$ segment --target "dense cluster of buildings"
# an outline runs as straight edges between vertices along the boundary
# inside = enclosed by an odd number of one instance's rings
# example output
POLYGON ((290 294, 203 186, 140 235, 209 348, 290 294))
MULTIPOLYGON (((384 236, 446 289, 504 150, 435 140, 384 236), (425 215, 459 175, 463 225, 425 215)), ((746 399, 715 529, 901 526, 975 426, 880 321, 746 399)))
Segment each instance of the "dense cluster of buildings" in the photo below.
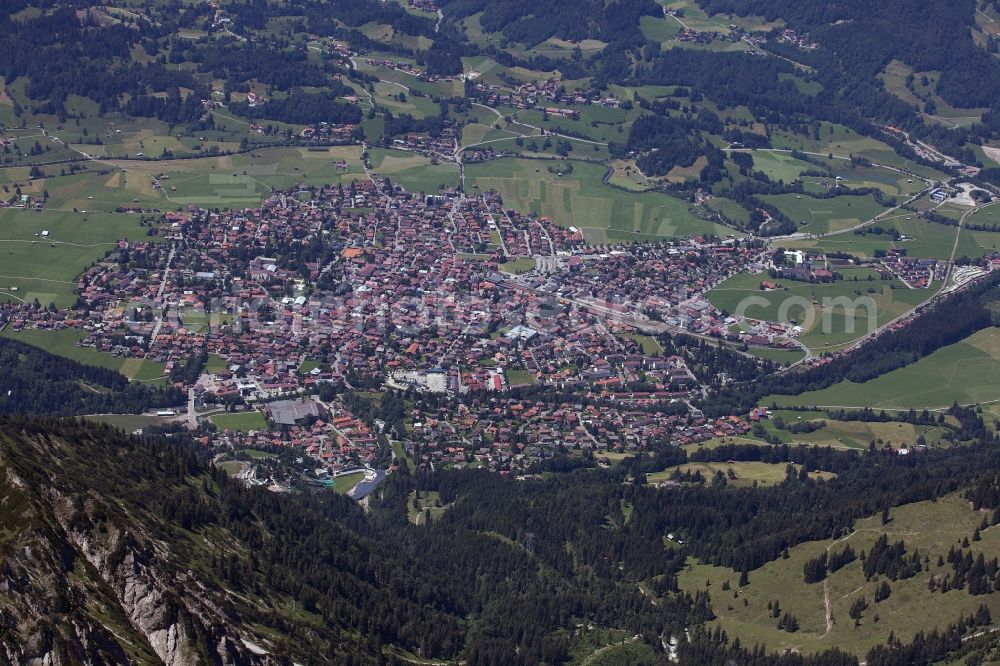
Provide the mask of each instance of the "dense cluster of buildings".
POLYGON ((507 209, 497 192, 420 197, 376 180, 275 192, 257 208, 229 211, 190 208, 164 214, 149 242, 124 242, 79 277, 77 305, 58 312, 28 305, 7 307, 3 316, 12 328, 75 328, 84 332, 84 344, 115 355, 159 362, 190 395, 189 422, 198 423, 198 409, 262 411, 269 428, 251 432, 223 430, 208 436, 219 444, 245 448, 279 445, 297 446, 332 473, 370 463, 391 438, 406 443, 419 464, 475 464, 503 471, 520 471, 562 449, 601 454, 642 450, 659 443, 687 443, 739 433, 746 425, 739 419, 708 420, 686 404, 703 390, 687 359, 641 347, 637 334, 679 330, 709 335, 724 332, 725 321, 703 296, 708 289, 748 265, 761 262, 761 251, 735 241, 698 238, 630 245, 611 250, 587 245, 579 230, 507 209), (404 424, 381 432, 320 389, 326 385, 340 391, 392 389, 431 401, 414 400, 404 424), (185 371, 200 354, 212 360, 192 376, 185 371), (527 272, 505 271, 510 261, 530 262, 527 272))

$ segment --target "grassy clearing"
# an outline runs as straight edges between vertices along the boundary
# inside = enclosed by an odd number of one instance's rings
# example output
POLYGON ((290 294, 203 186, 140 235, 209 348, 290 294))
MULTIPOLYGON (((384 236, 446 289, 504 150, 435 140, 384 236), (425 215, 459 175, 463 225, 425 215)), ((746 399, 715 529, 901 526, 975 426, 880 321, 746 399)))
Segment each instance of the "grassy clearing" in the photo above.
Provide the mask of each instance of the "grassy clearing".
POLYGON ((640 28, 644 36, 649 40, 661 43, 661 44, 673 38, 680 30, 680 24, 672 18, 667 18, 648 16, 643 16, 640 20, 640 28))
POLYGON ((255 411, 249 412, 226 413, 210 416, 210 420, 220 431, 225 430, 245 432, 254 431, 262 431, 268 429, 266 420, 262 412, 255 411))
POLYGON ((683 22, 694 31, 708 31, 729 34, 731 30, 730 25, 736 25, 747 31, 767 31, 784 25, 783 20, 768 21, 762 16, 740 16, 725 14, 708 15, 695 0, 675 0, 665 3, 669 9, 683 11, 683 22))
POLYGON ((393 440, 391 442, 391 446, 395 456, 395 461, 403 461, 411 474, 415 471, 416 465, 412 458, 407 455, 402 445, 399 441, 393 440))
MULTIPOLYGON (((788 559, 779 559, 749 573, 750 584, 737 588, 739 573, 729 568, 698 564, 693 560, 680 577, 681 587, 689 592, 708 589, 718 623, 731 637, 738 636, 744 644, 762 643, 770 650, 790 649, 809 653, 836 647, 862 657, 872 645, 885 641, 891 631, 905 641, 917 631, 925 631, 956 621, 960 615, 968 615, 985 602, 994 614, 1000 609, 1000 593, 972 597, 966 589, 929 593, 927 583, 929 575, 950 572, 950 565, 936 566, 937 557, 946 555, 949 547, 970 536, 983 517, 955 494, 934 502, 919 502, 890 510, 891 522, 882 526, 879 515, 856 522, 853 533, 835 543, 831 540, 808 542, 790 549, 788 559), (866 581, 858 559, 829 576, 827 583, 805 584, 802 574, 803 564, 828 549, 835 553, 849 543, 857 553, 868 549, 884 531, 892 542, 903 539, 909 554, 916 548, 929 557, 926 572, 909 579, 891 582, 889 598, 875 605, 873 595, 881 579, 866 581), (801 627, 797 633, 780 632, 766 605, 776 599, 782 611, 795 615, 801 627), (859 626, 855 626, 848 613, 850 606, 863 595, 870 606, 862 615, 859 626), (834 626, 827 632, 824 589, 830 602, 834 626), (720 588, 726 580, 733 588, 727 592, 720 588)), ((982 552, 989 559, 1000 549, 1000 530, 993 528, 983 533, 982 542, 972 542, 973 557, 982 552)))
MULTIPOLYGON (((374 96, 378 105, 390 111, 393 115, 408 114, 418 118, 424 118, 437 115, 440 111, 438 105, 428 97, 419 97, 404 89, 401 85, 408 85, 412 82, 412 78, 399 85, 385 81, 379 81, 374 84, 374 96)), ((378 69, 377 73, 380 77, 385 78, 383 69, 378 69)))
POLYGON ((914 363, 861 384, 843 381, 824 390, 807 392, 797 396, 769 396, 760 402, 765 405, 828 406, 862 407, 907 409, 911 408, 946 408, 954 402, 965 404, 1000 401, 1000 384, 995 380, 1000 374, 1000 329, 990 327, 978 332, 961 342, 944 347, 914 363))
POLYGON ((731 234, 731 229, 695 217, 689 210, 686 202, 657 193, 628 193, 609 187, 603 183, 604 166, 573 161, 574 172, 561 177, 547 171, 548 162, 542 160, 504 159, 481 164, 469 165, 466 169, 467 180, 481 190, 496 189, 502 194, 505 203, 525 213, 535 213, 546 216, 565 226, 575 226, 597 242, 617 242, 661 237, 684 236, 701 233, 731 234))
MULTIPOLYGON (((720 473, 727 478, 727 482, 733 486, 742 487, 775 485, 782 482, 786 477, 786 465, 758 462, 708 462, 704 463, 689 463, 672 467, 660 472, 647 474, 646 482, 652 484, 669 480, 674 472, 694 474, 699 471, 707 483, 711 483, 716 474, 720 473)), ((814 478, 831 478, 836 475, 825 472, 813 472, 809 475, 814 478)), ((797 466, 792 465, 797 474, 797 466)))
POLYGON ((941 73, 937 71, 918 72, 902 61, 897 59, 891 61, 879 75, 887 91, 913 107, 922 114, 925 120, 952 128, 967 126, 980 121, 987 108, 957 108, 951 106, 936 94, 937 83, 941 73), (923 100, 932 99, 935 107, 932 111, 923 100), (906 82, 910 75, 914 76, 911 90, 907 87, 906 82), (926 78, 927 86, 922 83, 926 78))
POLYGON ((633 333, 626 336, 639 344, 642 350, 642 353, 646 355, 652 355, 655 353, 662 353, 663 349, 656 339, 651 336, 633 333))
POLYGON ((209 354, 208 360, 205 367, 204 372, 210 374, 218 374, 227 370, 228 366, 224 358, 213 352, 209 354))
POLYGON ((647 178, 637 167, 634 160, 623 160, 617 159, 609 161, 608 165, 611 171, 608 181, 612 185, 637 192, 646 190, 657 185, 657 179, 653 178, 647 178))
POLYGON ((129 432, 150 427, 151 426, 164 424, 167 421, 162 417, 140 414, 108 414, 104 415, 89 415, 85 417, 87 420, 111 425, 129 432))
POLYGON ((914 445, 919 435, 923 436, 928 446, 937 446, 941 441, 941 437, 947 430, 942 426, 930 426, 888 421, 884 422, 842 421, 830 419, 824 411, 799 411, 774 409, 770 419, 760 422, 765 430, 771 435, 788 444, 803 444, 862 450, 873 440, 879 445, 888 444, 896 448, 908 448, 914 445), (778 429, 775 420, 780 418, 787 424, 802 423, 823 424, 821 428, 810 433, 793 434, 786 429, 778 429))
POLYGON ((423 524, 428 514, 432 522, 438 519, 446 513, 448 506, 441 506, 440 493, 436 491, 420 491, 418 496, 417 491, 412 491, 409 495, 407 504, 408 518, 411 523, 418 525, 423 524))
POLYGON ((67 328, 55 331, 28 329, 16 332, 6 329, 0 333, 4 337, 14 339, 40 348, 50 353, 77 361, 81 363, 107 368, 121 373, 130 379, 140 381, 150 381, 164 377, 164 365, 143 359, 118 357, 108 353, 98 351, 91 347, 82 347, 77 344, 86 336, 81 330, 67 328))

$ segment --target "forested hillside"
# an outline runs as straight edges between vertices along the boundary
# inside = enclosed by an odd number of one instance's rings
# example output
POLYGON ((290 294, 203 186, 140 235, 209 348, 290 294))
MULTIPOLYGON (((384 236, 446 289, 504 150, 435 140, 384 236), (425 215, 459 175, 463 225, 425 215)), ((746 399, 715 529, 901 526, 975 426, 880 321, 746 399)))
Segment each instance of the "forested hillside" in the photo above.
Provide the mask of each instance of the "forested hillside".
POLYGON ((80 363, 14 340, 0 337, 0 414, 71 415, 120 412, 137 413, 155 407, 168 407, 182 404, 185 400, 185 394, 173 387, 163 387, 131 382, 121 374, 112 370, 80 363))
POLYGON ((711 459, 784 462, 837 472, 837 479, 823 483, 795 474, 775 489, 679 488, 666 492, 628 482, 647 465, 684 461, 683 450, 609 471, 582 469, 547 480, 519 481, 472 470, 416 477, 397 473, 368 518, 349 500, 330 494, 281 494, 245 488, 209 466, 205 455, 185 441, 128 438, 110 429, 76 422, 5 419, 0 420, 0 448, 7 508, 2 518, 11 548, 6 559, 15 591, 0 601, 4 614, 19 618, 17 632, 0 639, 15 662, 60 652, 70 658, 118 661, 242 659, 248 662, 290 658, 316 663, 393 661, 397 650, 472 664, 561 663, 585 640, 572 628, 580 621, 637 634, 654 651, 663 650, 659 636, 682 635, 686 626, 694 638, 678 647, 684 663, 715 663, 705 654, 727 654, 746 663, 853 664, 857 659, 835 651, 813 658, 748 652, 700 629, 713 615, 710 598, 677 591, 676 574, 689 554, 751 572, 801 541, 837 535, 855 519, 888 507, 938 497, 975 483, 972 496, 990 510, 997 508, 982 484, 994 483, 1000 460, 992 443, 906 458, 875 450, 864 456, 814 449, 744 447, 710 452, 711 459), (408 498, 412 492, 438 492, 447 512, 421 528, 406 521, 408 498), (683 534, 692 545, 665 550, 662 536, 667 530, 683 534))

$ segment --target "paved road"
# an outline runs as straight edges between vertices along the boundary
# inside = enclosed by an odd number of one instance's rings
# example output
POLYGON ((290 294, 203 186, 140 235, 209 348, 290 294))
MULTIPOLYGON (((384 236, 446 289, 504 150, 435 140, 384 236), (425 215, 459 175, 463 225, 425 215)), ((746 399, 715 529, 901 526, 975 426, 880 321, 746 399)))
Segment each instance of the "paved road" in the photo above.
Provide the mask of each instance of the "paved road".
MULTIPOLYGON (((155 301, 158 302, 162 299, 169 277, 171 264, 175 255, 176 250, 176 246, 171 246, 170 252, 165 267, 163 279, 158 289, 155 301)), ((162 303, 161 306, 155 309, 156 322, 150 338, 151 345, 155 341, 162 327, 163 322, 162 303)))

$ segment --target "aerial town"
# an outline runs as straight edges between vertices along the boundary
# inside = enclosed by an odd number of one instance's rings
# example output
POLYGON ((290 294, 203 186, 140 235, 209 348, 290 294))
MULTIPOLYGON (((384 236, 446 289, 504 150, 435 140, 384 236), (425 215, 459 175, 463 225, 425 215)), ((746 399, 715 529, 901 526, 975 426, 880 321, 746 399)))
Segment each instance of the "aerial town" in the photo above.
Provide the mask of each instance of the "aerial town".
MULTIPOLYGON (((687 444, 748 432, 750 418, 705 418, 688 400, 727 378, 699 372, 684 353, 667 353, 656 336, 667 332, 739 346, 796 348, 799 326, 738 317, 711 306, 705 295, 715 286, 741 271, 770 271, 760 290, 778 289, 784 280, 819 282, 834 280, 842 260, 796 251, 777 262, 765 245, 735 238, 701 237, 609 247, 588 244, 577 229, 507 209, 498 193, 418 195, 373 179, 342 185, 276 191, 258 208, 222 212, 198 208, 162 213, 150 222, 157 236, 148 242, 125 242, 78 278, 78 303, 66 311, 26 304, 4 306, 1 317, 12 330, 78 328, 87 334, 82 344, 111 354, 160 362, 190 398, 187 407, 166 414, 193 429, 204 423, 203 413, 261 411, 269 426, 254 430, 205 430, 204 443, 229 448, 298 447, 326 475, 373 466, 381 439, 423 468, 478 467, 517 474, 562 450, 603 459, 668 443, 687 444), (394 423, 354 413, 344 391, 392 390, 408 398, 394 423), (212 359, 195 377, 176 372, 202 355, 212 359), (513 270, 519 260, 530 260, 527 270, 513 270)), ((941 275, 936 263, 892 254, 872 263, 884 278, 895 277, 921 289, 941 275)))
POLYGON ((79 301, 69 311, 6 305, 2 315, 12 330, 77 328, 87 333, 83 344, 117 355, 159 361, 171 372, 205 352, 218 362, 181 386, 190 393, 190 406, 175 417, 196 426, 202 409, 264 410, 272 427, 262 431, 209 433, 215 443, 246 447, 268 444, 299 447, 334 472, 372 462, 378 435, 399 441, 422 466, 474 465, 505 472, 521 471, 560 448, 609 453, 644 450, 656 442, 687 443, 747 430, 742 419, 710 420, 689 409, 650 409, 683 402, 702 386, 683 356, 642 349, 635 334, 670 330, 717 337, 726 330, 725 317, 703 298, 708 289, 746 266, 764 261, 763 251, 731 239, 705 238, 608 248, 586 244, 579 231, 506 209, 497 193, 424 197, 357 180, 349 185, 276 192, 257 209, 223 212, 199 209, 161 214, 155 242, 125 243, 78 278, 79 301), (392 388, 435 398, 407 412, 397 425, 364 423, 338 396, 342 388, 392 388), (519 258, 534 258, 536 268, 517 275, 503 268, 519 258), (536 396, 532 386, 554 388, 536 396))

